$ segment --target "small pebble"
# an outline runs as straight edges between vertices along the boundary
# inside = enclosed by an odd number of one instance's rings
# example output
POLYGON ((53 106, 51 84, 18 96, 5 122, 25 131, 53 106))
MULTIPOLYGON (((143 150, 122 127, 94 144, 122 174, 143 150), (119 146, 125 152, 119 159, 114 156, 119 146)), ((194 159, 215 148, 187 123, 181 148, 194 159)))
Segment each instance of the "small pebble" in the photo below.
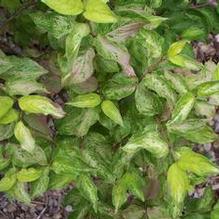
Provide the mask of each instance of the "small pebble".
POLYGON ((66 211, 68 212, 72 212, 73 210, 72 206, 71 205, 67 205, 65 208, 66 211))
POLYGON ((57 219, 62 219, 63 218, 61 214, 57 214, 52 218, 57 219))
POLYGON ((7 205, 7 211, 10 213, 16 211, 16 206, 12 204, 8 204, 10 205, 7 205))

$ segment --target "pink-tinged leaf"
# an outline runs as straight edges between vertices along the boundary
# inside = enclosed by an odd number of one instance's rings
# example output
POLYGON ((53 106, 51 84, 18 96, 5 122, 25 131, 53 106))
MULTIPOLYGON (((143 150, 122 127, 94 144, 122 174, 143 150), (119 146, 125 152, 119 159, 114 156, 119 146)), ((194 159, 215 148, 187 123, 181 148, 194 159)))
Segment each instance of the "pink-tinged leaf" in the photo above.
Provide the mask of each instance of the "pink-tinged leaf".
MULTIPOLYGON (((117 45, 106 38, 104 37, 98 37, 100 45, 96 45, 103 48, 99 48, 104 53, 110 53, 107 55, 111 56, 110 58, 118 62, 121 66, 124 73, 131 77, 136 76, 133 68, 130 64, 130 54, 124 48, 124 50, 117 45)), ((96 49, 98 50, 98 48, 96 49)))
POLYGON ((63 87, 64 86, 69 86, 73 84, 78 84, 84 82, 92 76, 94 72, 93 61, 95 54, 94 50, 91 48, 89 48, 84 54, 80 56, 74 61, 71 72, 66 75, 62 80, 63 87))

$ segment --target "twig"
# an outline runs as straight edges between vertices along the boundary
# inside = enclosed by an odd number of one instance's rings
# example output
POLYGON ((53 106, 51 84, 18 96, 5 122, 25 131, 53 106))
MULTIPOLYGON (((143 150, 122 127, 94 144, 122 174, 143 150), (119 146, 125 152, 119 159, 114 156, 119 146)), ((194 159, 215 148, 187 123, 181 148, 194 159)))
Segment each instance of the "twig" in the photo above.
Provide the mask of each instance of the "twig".
POLYGON ((37 3, 37 0, 32 0, 24 4, 14 13, 8 18, 3 21, 2 22, 1 24, 0 22, 0 31, 12 20, 21 14, 24 10, 33 6, 37 3))
POLYGON ((209 3, 208 2, 206 3, 194 5, 191 6, 192 9, 200 8, 204 7, 209 6, 209 3))
POLYGON ((47 205, 40 213, 37 218, 38 219, 40 219, 42 215, 43 215, 47 208, 47 205))
POLYGON ((4 219, 8 219, 8 216, 1 210, 0 209, 0 214, 1 214, 6 218, 4 219))
POLYGON ((165 57, 162 57, 155 62, 155 63, 148 67, 148 68, 144 73, 142 76, 142 80, 144 78, 146 74, 151 73, 156 69, 158 65, 160 65, 162 62, 167 61, 163 58, 165 57))

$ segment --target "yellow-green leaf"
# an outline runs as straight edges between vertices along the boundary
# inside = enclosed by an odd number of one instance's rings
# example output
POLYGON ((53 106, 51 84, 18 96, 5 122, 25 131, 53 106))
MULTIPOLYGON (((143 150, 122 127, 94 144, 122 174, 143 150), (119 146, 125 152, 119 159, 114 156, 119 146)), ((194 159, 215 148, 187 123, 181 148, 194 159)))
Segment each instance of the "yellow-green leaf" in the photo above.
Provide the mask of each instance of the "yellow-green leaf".
POLYGON ((131 137, 127 143, 122 149, 128 153, 133 154, 139 150, 142 149, 144 149, 151 153, 151 154, 157 158, 161 158, 167 156, 169 149, 168 145, 160 136, 160 135, 157 130, 150 130, 146 128, 145 129, 145 130, 141 132, 135 134, 131 137))
POLYGON ((57 12, 61 14, 68 15, 77 15, 81 13, 82 13, 83 9, 83 4, 81 0, 42 0, 46 5, 57 12))
POLYGON ((201 64, 199 63, 195 60, 185 55, 180 55, 182 54, 174 56, 169 57, 169 61, 176 65, 181 66, 179 67, 183 67, 187 69, 195 71, 199 71, 201 68, 201 64))
POLYGON ((196 174, 196 175, 205 177, 206 176, 215 175, 219 173, 219 168, 210 161, 209 159, 202 155, 198 153, 192 151, 190 148, 186 147, 182 147, 177 153, 179 157, 178 164, 178 166, 182 169, 196 174))
POLYGON ((14 130, 14 134, 16 138, 20 143, 21 144, 21 148, 29 152, 29 153, 33 153, 34 150, 36 145, 35 142, 35 141, 29 129, 24 125, 22 121, 19 121, 16 125, 14 130))
POLYGON ((172 203, 174 207, 173 208, 173 216, 179 216, 181 211, 182 205, 183 203, 189 188, 189 179, 185 171, 184 171, 178 167, 177 163, 175 163, 170 166, 170 167, 167 174, 167 182, 170 195, 171 198, 173 203, 172 203))
POLYGON ((97 212, 97 205, 98 201, 97 188, 96 186, 91 179, 91 178, 86 175, 81 174, 79 178, 78 186, 79 186, 80 191, 92 204, 95 212, 97 212))
POLYGON ((42 171, 38 169, 32 168, 28 168, 30 169, 24 169, 20 170, 17 174, 17 178, 19 182, 31 182, 37 180, 41 175, 42 171))
POLYGON ((13 101, 10 97, 4 96, 0 96, 0 118, 1 118, 11 109, 13 105, 13 101))
POLYGON ((198 86, 197 91, 197 95, 201 97, 209 96, 214 94, 219 93, 219 80, 215 81, 212 81, 206 82, 198 86))
POLYGON ((92 108, 97 106, 101 103, 101 99, 99 95, 95 93, 91 93, 89 94, 85 94, 76 96, 74 99, 66 104, 76 107, 83 108, 92 108))
POLYGON ((105 115, 115 122, 116 123, 120 125, 121 126, 123 126, 123 120, 119 110, 112 101, 108 100, 106 100, 102 102, 101 107, 105 115))
POLYGON ((16 176, 15 171, 14 169, 10 169, 0 181, 0 192, 7 191, 11 189, 16 182, 16 176))
POLYGON ((61 118, 64 117, 65 113, 61 107, 53 102, 48 98, 43 96, 35 95, 31 95, 29 96, 25 96, 20 98, 18 101, 20 108, 24 111, 30 113, 38 114, 51 115, 57 118, 61 118))
POLYGON ((116 183, 118 184, 114 185, 112 192, 112 202, 115 208, 116 213, 120 207, 125 203, 128 197, 127 190, 126 186, 124 184, 122 179, 121 179, 116 183))
POLYGON ((168 122, 171 124, 176 123, 180 123, 184 121, 187 118, 193 107, 195 102, 195 96, 190 92, 188 92, 180 98, 176 104, 176 105, 172 114, 172 118, 171 121, 168 122))
POLYGON ((7 112, 0 120, 0 124, 1 124, 5 125, 13 122, 18 120, 19 115, 18 111, 12 108, 12 109, 7 112))
POLYGON ((87 19, 97 23, 112 23, 117 22, 117 18, 115 14, 111 11, 107 4, 105 3, 101 0, 88 0, 85 6, 85 11, 83 14, 86 19, 87 17, 87 19))
POLYGON ((176 42, 172 44, 171 45, 168 50, 168 55, 169 59, 171 57, 173 57, 179 54, 183 49, 188 41, 184 40, 182 40, 177 42, 176 42))

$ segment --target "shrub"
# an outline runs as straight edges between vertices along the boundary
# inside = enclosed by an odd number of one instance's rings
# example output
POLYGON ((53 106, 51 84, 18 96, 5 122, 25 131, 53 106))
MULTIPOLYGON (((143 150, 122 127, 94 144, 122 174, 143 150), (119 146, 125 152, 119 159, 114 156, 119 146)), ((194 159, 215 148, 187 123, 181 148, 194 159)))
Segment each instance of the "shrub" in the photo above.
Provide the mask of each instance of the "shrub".
POLYGON ((75 210, 68 218, 92 218, 137 219, 146 218, 153 219, 188 218, 219 219, 218 210, 213 190, 207 184, 202 198, 195 199, 190 195, 195 189, 196 185, 205 184, 209 177, 219 174, 219 169, 209 158, 191 149, 196 145, 212 143, 219 138, 209 124, 213 117, 219 102, 219 67, 212 61, 201 63, 196 61, 191 42, 195 40, 206 40, 209 33, 217 33, 219 20, 217 4, 213 2, 180 0, 118 0, 114 1, 94 0, 60 0, 24 1, 22 5, 18 0, 0 1, 5 13, 10 15, 8 19, 2 21, 1 29, 2 33, 11 33, 10 39, 21 49, 16 52, 12 48, 6 49, 0 53, 0 169, 4 175, 0 182, 0 190, 6 193, 10 198, 18 200, 27 204, 50 189, 61 189, 73 182, 76 187, 65 196, 65 204, 72 204, 75 210))

